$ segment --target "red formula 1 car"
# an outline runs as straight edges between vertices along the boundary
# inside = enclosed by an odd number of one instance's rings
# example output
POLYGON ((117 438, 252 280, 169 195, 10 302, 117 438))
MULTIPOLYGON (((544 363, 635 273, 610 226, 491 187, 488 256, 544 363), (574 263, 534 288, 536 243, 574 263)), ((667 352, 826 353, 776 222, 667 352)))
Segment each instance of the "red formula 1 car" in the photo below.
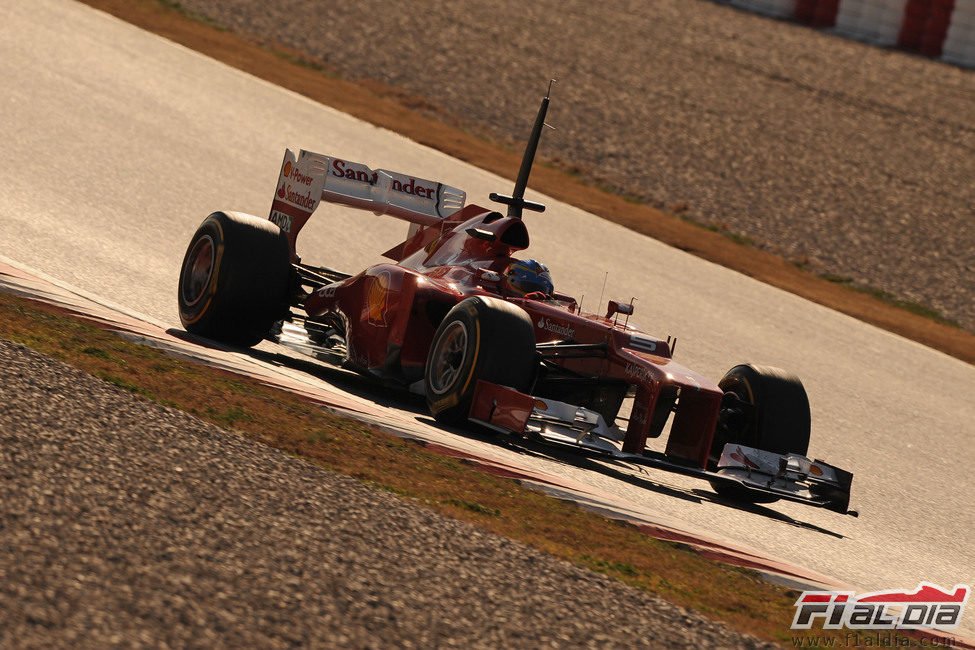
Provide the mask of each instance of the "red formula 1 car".
POLYGON ((465 206, 466 193, 443 184, 305 151, 285 154, 268 220, 229 211, 213 213, 202 223, 189 244, 180 273, 178 298, 181 321, 189 332, 247 347, 267 338, 327 361, 424 392, 431 414, 443 423, 471 422, 498 431, 566 445, 709 480, 720 494, 749 501, 767 502, 782 498, 855 515, 848 508, 853 474, 806 456, 810 432, 810 413, 806 394, 798 378, 769 367, 737 365, 717 384, 673 361, 673 341, 657 338, 627 324, 633 305, 610 300, 604 314, 583 313, 573 298, 554 292, 547 270, 537 262, 512 257, 530 245, 523 210, 542 211, 544 206, 523 199, 549 101, 543 98, 511 197, 492 194, 490 200, 507 205, 506 214, 474 205, 465 206), (406 240, 383 255, 393 260, 352 275, 300 262, 295 249, 296 236, 322 200, 368 209, 412 222, 406 240), (668 435, 664 453, 647 449, 647 439, 668 435))

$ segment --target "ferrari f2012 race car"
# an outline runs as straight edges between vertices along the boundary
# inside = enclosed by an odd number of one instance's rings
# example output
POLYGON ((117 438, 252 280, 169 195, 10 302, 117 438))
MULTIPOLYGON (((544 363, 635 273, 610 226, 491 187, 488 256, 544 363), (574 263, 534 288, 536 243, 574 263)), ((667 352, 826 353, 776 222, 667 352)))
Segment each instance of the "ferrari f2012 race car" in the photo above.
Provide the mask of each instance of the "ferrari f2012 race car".
POLYGON ((852 473, 806 456, 810 434, 810 412, 806 393, 798 378, 768 366, 738 365, 715 383, 673 361, 674 340, 657 338, 629 324, 632 303, 609 301, 605 313, 584 313, 574 298, 555 292, 546 268, 537 262, 513 257, 530 245, 523 212, 545 210, 524 197, 549 102, 547 94, 538 111, 512 195, 490 194, 490 199, 506 206, 506 213, 466 203, 466 193, 444 184, 307 151, 286 151, 268 219, 227 211, 210 213, 191 239, 182 264, 177 295, 181 320, 188 332, 247 347, 269 338, 328 362, 424 392, 430 412, 441 423, 468 423, 702 478, 727 497, 754 502, 788 499, 848 514, 852 473), (411 222, 406 240, 383 255, 392 261, 352 274, 303 263, 296 253, 296 236, 322 201, 371 210, 411 222), (648 449, 647 440, 668 435, 664 452, 648 449))

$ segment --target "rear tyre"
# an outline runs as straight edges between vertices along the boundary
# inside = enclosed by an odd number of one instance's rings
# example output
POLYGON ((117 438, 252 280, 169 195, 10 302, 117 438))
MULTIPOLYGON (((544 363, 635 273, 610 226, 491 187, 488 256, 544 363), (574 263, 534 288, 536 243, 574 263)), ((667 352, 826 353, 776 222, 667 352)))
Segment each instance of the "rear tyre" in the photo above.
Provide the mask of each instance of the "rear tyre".
POLYGON ((520 308, 497 298, 476 296, 461 301, 449 311, 435 332, 426 363, 424 381, 427 402, 431 413, 437 421, 446 424, 459 424, 467 420, 476 384, 479 379, 525 391, 529 389, 537 363, 536 359, 534 327, 527 313, 520 308))
MULTIPOLYGON (((716 466, 725 444, 734 443, 780 454, 795 453, 803 455, 807 453, 810 436, 810 412, 808 398, 801 382, 796 376, 773 367, 749 365, 739 365, 730 370, 718 384, 725 393, 709 458, 712 469, 716 466)), ((738 500, 756 503, 769 503, 777 501, 777 497, 729 483, 711 481, 712 488, 721 495, 738 500)))
POLYGON ((274 322, 287 316, 291 264, 287 236, 272 222, 252 216, 233 212, 215 212, 206 218, 191 239, 182 264, 178 288, 178 304, 181 323, 188 332, 231 344, 248 347, 256 344, 268 333, 274 322))

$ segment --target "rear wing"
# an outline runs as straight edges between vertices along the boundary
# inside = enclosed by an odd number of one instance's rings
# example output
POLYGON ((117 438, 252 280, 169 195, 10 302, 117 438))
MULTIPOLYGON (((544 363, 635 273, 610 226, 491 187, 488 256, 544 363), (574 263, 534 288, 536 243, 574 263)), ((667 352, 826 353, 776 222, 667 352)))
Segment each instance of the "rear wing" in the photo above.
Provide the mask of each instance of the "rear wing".
POLYGON ((466 199, 466 192, 438 182, 386 170, 373 170, 362 164, 302 150, 297 157, 289 148, 285 153, 278 180, 269 218, 287 234, 291 250, 292 260, 297 260, 295 245, 297 235, 322 200, 374 211, 378 215, 386 214, 423 226, 435 225, 464 206, 466 199))

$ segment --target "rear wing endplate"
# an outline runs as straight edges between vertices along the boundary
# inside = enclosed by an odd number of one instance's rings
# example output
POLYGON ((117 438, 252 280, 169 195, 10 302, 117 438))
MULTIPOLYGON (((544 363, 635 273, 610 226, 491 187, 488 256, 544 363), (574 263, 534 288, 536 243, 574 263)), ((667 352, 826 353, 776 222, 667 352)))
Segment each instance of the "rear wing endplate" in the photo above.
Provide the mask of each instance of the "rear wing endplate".
POLYGON ((296 261, 295 244, 296 236, 322 200, 374 211, 378 215, 386 214, 423 226, 435 225, 464 206, 466 199, 466 192, 438 182, 386 170, 373 170, 362 164, 302 150, 296 155, 289 148, 285 153, 278 180, 269 218, 288 235, 292 258, 296 261))

